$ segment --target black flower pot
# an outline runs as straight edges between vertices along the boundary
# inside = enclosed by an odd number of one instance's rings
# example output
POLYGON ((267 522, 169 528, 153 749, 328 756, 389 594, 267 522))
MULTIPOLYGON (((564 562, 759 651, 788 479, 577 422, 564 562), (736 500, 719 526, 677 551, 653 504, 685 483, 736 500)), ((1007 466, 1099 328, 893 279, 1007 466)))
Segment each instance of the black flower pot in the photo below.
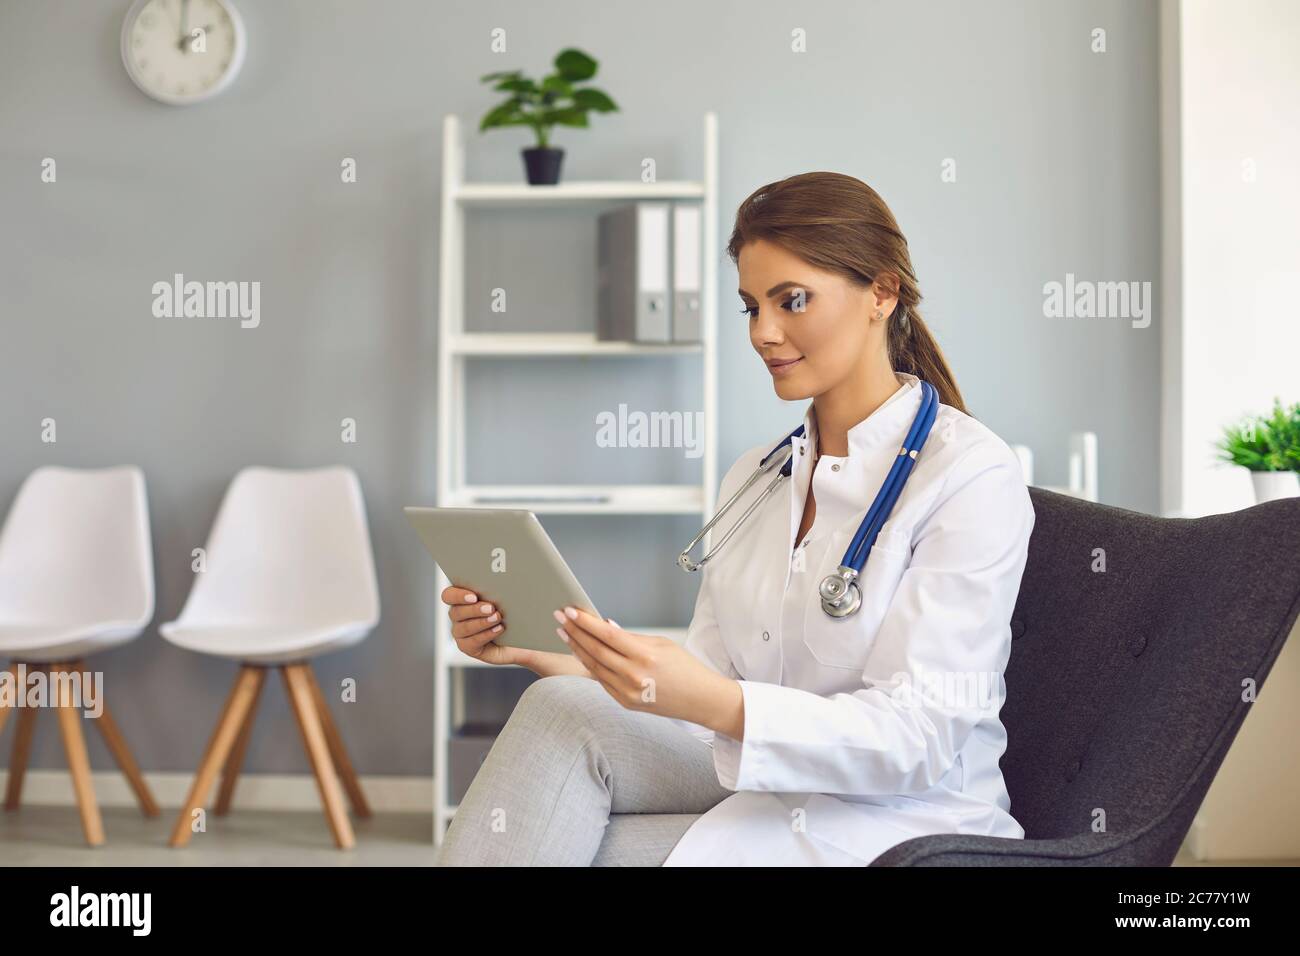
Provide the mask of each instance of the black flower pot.
POLYGON ((526 170, 527 180, 530 185, 554 185, 559 182, 560 170, 564 152, 563 148, 541 147, 522 149, 526 170))

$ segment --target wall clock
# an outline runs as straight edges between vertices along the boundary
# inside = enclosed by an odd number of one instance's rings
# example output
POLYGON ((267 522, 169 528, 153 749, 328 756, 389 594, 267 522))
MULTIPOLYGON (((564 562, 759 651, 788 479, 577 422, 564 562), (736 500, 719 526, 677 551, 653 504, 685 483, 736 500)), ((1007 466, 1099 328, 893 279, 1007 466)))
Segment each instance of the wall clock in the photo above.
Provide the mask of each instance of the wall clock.
POLYGON ((245 29, 240 15, 229 0, 135 0, 126 14, 121 36, 121 55, 128 75, 143 92, 158 101, 172 105, 187 105, 211 98, 229 86, 242 67, 246 46, 245 29))

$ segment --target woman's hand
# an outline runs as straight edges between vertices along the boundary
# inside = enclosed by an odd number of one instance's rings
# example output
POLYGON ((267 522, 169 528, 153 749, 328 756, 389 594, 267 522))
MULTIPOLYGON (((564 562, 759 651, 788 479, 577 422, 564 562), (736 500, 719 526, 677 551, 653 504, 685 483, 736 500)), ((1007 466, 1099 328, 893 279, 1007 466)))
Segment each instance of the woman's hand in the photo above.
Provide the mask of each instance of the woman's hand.
POLYGON ((556 629, 588 672, 625 708, 690 721, 739 740, 743 738, 743 697, 739 683, 716 672, 669 638, 630 632, 587 611, 568 607, 554 613, 561 626, 556 629))
POLYGON ((459 649, 469 656, 490 665, 522 665, 543 677, 558 674, 575 674, 589 676, 581 664, 569 655, 503 646, 493 642, 506 629, 503 614, 499 608, 465 588, 450 586, 442 592, 441 600, 449 606, 448 616, 452 622, 452 635, 459 649))

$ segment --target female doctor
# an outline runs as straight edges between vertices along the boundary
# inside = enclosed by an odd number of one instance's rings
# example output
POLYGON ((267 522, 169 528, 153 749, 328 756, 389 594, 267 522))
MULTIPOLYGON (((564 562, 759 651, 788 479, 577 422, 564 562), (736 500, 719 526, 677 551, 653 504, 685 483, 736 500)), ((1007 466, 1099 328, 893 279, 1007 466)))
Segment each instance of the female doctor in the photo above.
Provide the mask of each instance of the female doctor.
MULTIPOLYGON (((744 521, 739 520, 768 486, 774 469, 752 484, 714 530, 710 544, 735 531, 707 562, 685 645, 570 608, 556 609, 557 628, 573 656, 503 647, 492 642, 507 628, 506 610, 459 587, 444 592, 459 649, 490 664, 522 664, 544 677, 525 692, 461 803, 438 858, 441 865, 864 865, 903 840, 927 834, 963 833, 1022 838, 998 764, 1008 739, 999 717, 1010 627, 1035 516, 1017 458, 1003 440, 966 413, 953 374, 915 307, 921 298, 905 240, 889 208, 871 187, 847 175, 815 171, 763 186, 741 204, 729 243, 751 341, 781 399, 808 403, 801 433, 790 436, 789 473, 744 521), (851 615, 829 615, 818 586, 838 568, 903 448, 929 391, 938 392, 932 426, 856 580, 861 603, 851 615)), ((740 456, 721 482, 719 502, 731 499, 781 439, 775 437, 740 456)))

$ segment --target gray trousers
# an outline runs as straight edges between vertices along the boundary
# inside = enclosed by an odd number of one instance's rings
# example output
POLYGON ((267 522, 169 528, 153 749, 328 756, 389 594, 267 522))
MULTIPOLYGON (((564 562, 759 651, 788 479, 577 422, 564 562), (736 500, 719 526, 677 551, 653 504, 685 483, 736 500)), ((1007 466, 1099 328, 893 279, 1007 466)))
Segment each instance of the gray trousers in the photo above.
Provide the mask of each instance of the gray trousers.
POLYGON ((474 865, 660 866, 684 833, 698 817, 731 793, 716 780, 711 747, 671 720, 622 708, 595 680, 575 675, 542 677, 527 688, 469 788, 447 832, 436 863, 441 866, 474 865))

